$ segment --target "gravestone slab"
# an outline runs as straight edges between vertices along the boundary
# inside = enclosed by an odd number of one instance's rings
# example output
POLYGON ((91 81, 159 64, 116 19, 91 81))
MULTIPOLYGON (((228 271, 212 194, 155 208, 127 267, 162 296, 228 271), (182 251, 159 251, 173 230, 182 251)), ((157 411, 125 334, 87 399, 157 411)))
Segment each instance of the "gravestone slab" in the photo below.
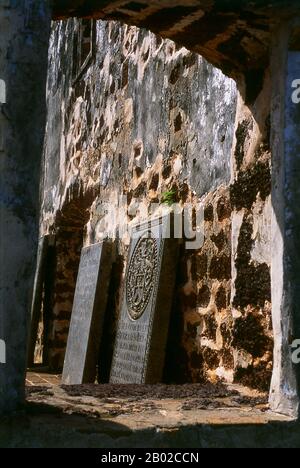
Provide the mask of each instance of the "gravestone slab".
POLYGON ((161 382, 164 363, 169 324, 176 274, 176 268, 178 253, 178 240, 168 238, 166 233, 170 230, 171 216, 166 216, 159 219, 136 226, 133 230, 129 254, 121 314, 118 325, 110 379, 111 383, 126 384, 151 384, 161 382))
POLYGON ((63 372, 62 383, 66 385, 72 385, 88 383, 94 383, 96 376, 96 369, 106 307, 107 299, 112 263, 112 243, 105 241, 83 249, 81 256, 74 300, 69 334, 63 372))
POLYGON ((45 274, 47 266, 47 255, 49 246, 53 245, 55 241, 55 237, 48 235, 41 237, 38 244, 37 259, 36 270, 35 274, 33 292, 31 310, 31 325, 29 338, 28 353, 28 367, 32 367, 34 364, 34 356, 39 324, 41 317, 42 302, 44 279, 45 281, 45 274))

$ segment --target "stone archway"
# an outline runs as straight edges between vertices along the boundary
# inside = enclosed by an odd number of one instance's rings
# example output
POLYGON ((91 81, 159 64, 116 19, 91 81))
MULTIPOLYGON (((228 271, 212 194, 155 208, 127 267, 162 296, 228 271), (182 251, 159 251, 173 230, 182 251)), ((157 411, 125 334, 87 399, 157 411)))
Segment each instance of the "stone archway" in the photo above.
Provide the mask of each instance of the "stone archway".
MULTIPOLYGON (((232 299, 233 305, 239 307, 239 297, 243 303, 247 289, 245 282, 258 280, 257 292, 262 292, 261 285, 265 284, 266 289, 261 299, 270 297, 267 290, 270 274, 263 261, 255 271, 251 261, 247 263, 238 241, 243 238, 248 220, 253 220, 253 199, 259 191, 264 203, 270 192, 270 174, 267 160, 271 161, 269 152, 272 148, 273 188, 272 205, 258 207, 272 223, 271 257, 272 271, 273 321, 275 330, 275 357, 271 395, 271 403, 274 410, 294 415, 298 413, 298 372, 291 360, 291 337, 299 335, 293 302, 293 295, 289 288, 290 269, 284 259, 287 252, 290 258, 296 254, 296 245, 291 246, 287 241, 287 232, 284 221, 285 199, 288 188, 277 183, 284 177, 284 135, 283 116, 285 111, 284 98, 286 94, 284 79, 286 72, 285 63, 288 46, 288 37, 292 19, 299 15, 299 8, 294 0, 287 5, 278 1, 269 6, 263 5, 259 2, 246 2, 233 8, 232 2, 214 2, 207 7, 197 1, 159 2, 152 2, 151 6, 142 0, 135 4, 124 1, 99 3, 91 0, 90 2, 79 2, 75 7, 65 2, 63 7, 54 3, 54 15, 56 19, 78 16, 117 20, 149 29, 173 40, 200 54, 237 80, 241 96, 237 126, 235 157, 233 172, 233 197, 236 203, 233 221, 233 271, 235 281, 232 299), (271 123, 272 147, 267 147, 271 123), (251 159, 256 160, 250 171, 247 165, 251 159), (237 199, 245 186, 244 200, 237 199), (281 29, 281 36, 274 33, 281 29), (273 60, 270 68, 271 50, 273 60), (285 251, 289 244, 291 250, 285 251), (253 193, 253 184, 256 188, 253 193)), ((266 227, 261 218, 259 223, 260 235, 264 235, 266 227)), ((258 248, 253 256, 258 260, 258 248)), ((293 270, 295 276, 300 272, 293 270)))
MULTIPOLYGON (((212 63, 237 79, 245 107, 240 106, 240 132, 243 142, 239 149, 237 163, 233 176, 243 185, 246 175, 242 175, 242 164, 246 164, 251 151, 253 156, 258 156, 256 151, 263 143, 263 136, 267 130, 267 125, 263 118, 272 106, 271 130, 273 135, 273 228, 272 259, 273 314, 276 347, 273 386, 272 409, 298 416, 299 397, 298 390, 298 372, 290 360, 291 337, 296 338, 300 333, 298 328, 296 299, 290 284, 299 272, 296 265, 291 274, 290 263, 294 264, 297 253, 296 232, 291 224, 291 230, 286 230, 284 212, 289 189, 293 193, 293 180, 288 178, 288 186, 283 185, 285 163, 283 122, 285 107, 283 98, 286 94, 285 86, 286 58, 291 27, 295 17, 299 17, 299 8, 296 1, 284 2, 274 1, 271 7, 262 6, 260 1, 239 3, 232 12, 232 2, 213 2, 209 7, 196 0, 172 2, 166 1, 153 2, 149 7, 144 0, 136 2, 117 1, 113 2, 91 0, 74 2, 65 1, 53 2, 53 15, 55 19, 77 16, 119 20, 150 29, 174 40, 201 54, 212 63), (272 104, 260 101, 261 91, 273 87, 272 104), (265 65, 269 63, 270 50, 277 55, 273 62, 270 76, 265 65), (251 147, 251 138, 256 133, 260 135, 251 147), (282 360, 284 348, 286 358, 282 360), (161 24, 158 17, 164 18, 161 24)), ((19 387, 23 359, 16 359, 16 364, 9 371, 1 372, 0 379, 9 399, 16 375, 19 387)), ((259 192, 267 194, 268 190, 268 179, 260 180, 259 192)), ((254 184, 261 172, 257 174, 254 168, 251 174, 249 188, 254 184)), ((237 215, 236 221, 237 237, 240 235, 241 221, 237 215)), ((264 161, 263 147, 258 155, 260 162, 264 161)), ((254 196, 251 190, 247 192, 246 202, 254 196)), ((32 162, 27 168, 28 175, 36 164, 32 162)), ((23 321, 26 314, 23 307, 19 314, 23 321)), ((238 266, 233 265, 234 274, 239 275, 238 266)), ((32 126, 38 127, 37 119, 32 119, 32 126)), ((24 343, 24 327, 19 339, 24 343)), ((10 106, 13 101, 8 89, 8 98, 10 106)), ((26 144, 21 150, 20 155, 26 153, 26 144)), ((7 313, 5 309, 3 315, 4 321, 7 313)), ((27 201, 21 195, 22 203, 27 201)), ((32 16, 37 13, 30 10, 32 16)), ((16 219, 22 219, 18 213, 16 219)), ((28 81, 22 86, 30 85, 28 81)))

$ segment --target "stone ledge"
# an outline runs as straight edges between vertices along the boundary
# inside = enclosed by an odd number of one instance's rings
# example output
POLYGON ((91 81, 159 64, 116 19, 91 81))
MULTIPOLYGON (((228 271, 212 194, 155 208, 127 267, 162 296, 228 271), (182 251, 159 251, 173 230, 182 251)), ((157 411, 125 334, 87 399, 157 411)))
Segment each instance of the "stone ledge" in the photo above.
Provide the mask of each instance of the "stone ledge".
POLYGON ((27 403, 25 409, 11 417, 2 418, 0 422, 0 447, 81 447, 114 448, 124 447, 163 448, 181 447, 185 448, 228 447, 300 447, 300 425, 286 417, 269 412, 266 403, 266 395, 237 387, 189 385, 175 386, 132 386, 92 385, 64 387, 46 385, 27 388, 27 403))

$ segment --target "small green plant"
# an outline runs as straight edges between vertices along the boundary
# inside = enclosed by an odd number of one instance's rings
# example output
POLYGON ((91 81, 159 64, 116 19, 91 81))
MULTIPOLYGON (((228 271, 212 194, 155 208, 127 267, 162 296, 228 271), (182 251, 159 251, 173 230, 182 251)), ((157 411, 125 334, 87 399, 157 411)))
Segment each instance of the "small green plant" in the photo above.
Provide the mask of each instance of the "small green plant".
POLYGON ((176 201, 176 197, 177 193, 175 189, 173 189, 162 193, 161 201, 163 204, 167 204, 168 206, 172 206, 176 201))

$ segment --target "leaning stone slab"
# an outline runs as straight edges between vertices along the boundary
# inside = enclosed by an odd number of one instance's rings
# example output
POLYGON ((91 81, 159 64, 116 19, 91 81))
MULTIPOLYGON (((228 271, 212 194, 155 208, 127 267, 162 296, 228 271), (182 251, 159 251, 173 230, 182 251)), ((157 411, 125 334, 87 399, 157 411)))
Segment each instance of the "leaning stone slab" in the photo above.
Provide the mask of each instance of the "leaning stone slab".
POLYGON ((173 292, 176 276, 176 268, 178 253, 178 240, 167 238, 171 220, 170 215, 156 220, 139 225, 133 229, 126 275, 122 309, 118 326, 110 379, 111 383, 151 384, 161 382, 165 357, 165 351, 168 333, 170 313, 172 304, 173 292))
POLYGON ((36 270, 35 275, 31 311, 31 322, 29 339, 28 350, 28 367, 32 367, 34 364, 34 355, 38 332, 38 328, 41 317, 41 313, 43 296, 43 292, 45 277, 47 266, 47 262, 48 248, 56 241, 54 236, 47 235, 40 238, 38 245, 37 258, 36 270))
POLYGON ((112 262, 112 244, 107 241, 102 242, 83 249, 80 262, 75 294, 71 321, 63 372, 62 383, 66 385, 71 385, 89 383, 94 383, 96 376, 96 369, 107 301, 107 297, 111 272, 112 262))

